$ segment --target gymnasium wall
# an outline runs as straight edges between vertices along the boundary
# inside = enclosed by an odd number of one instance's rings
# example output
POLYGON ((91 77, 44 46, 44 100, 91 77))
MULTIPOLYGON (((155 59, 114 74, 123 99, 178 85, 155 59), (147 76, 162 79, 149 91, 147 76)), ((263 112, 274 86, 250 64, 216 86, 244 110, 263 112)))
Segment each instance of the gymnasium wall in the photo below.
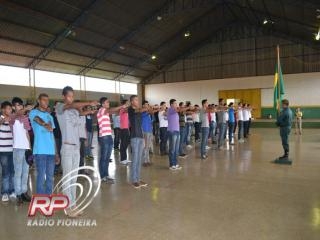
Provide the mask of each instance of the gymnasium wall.
MULTIPOLYGON (((275 114, 272 110, 273 102, 273 91, 274 75, 270 75, 266 76, 261 76, 237 78, 232 78, 194 81, 188 82, 181 82, 158 84, 150 84, 145 86, 145 98, 153 104, 158 103, 163 100, 169 101, 170 98, 175 98, 179 101, 184 101, 188 100, 195 104, 200 104, 202 99, 207 98, 211 102, 217 103, 218 99, 218 90, 246 89, 261 88, 261 114, 262 118, 266 118, 270 113, 275 114)), ((290 74, 284 74, 285 88, 286 93, 284 97, 289 99, 292 107, 299 106, 303 109, 305 118, 320 118, 320 72, 314 73, 290 74)))

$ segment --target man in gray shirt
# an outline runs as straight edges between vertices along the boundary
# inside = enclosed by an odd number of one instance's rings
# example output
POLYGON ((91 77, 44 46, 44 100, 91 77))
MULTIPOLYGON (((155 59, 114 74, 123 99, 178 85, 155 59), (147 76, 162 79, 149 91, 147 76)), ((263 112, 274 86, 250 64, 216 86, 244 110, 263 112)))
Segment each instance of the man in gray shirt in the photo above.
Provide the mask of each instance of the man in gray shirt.
MULTIPOLYGON (((80 155, 80 137, 79 133, 80 121, 80 112, 82 112, 83 107, 89 105, 94 106, 98 105, 98 101, 88 102, 74 102, 74 93, 72 87, 67 86, 63 89, 62 93, 64 101, 63 103, 59 103, 56 107, 57 117, 59 124, 61 132, 62 137, 61 158, 61 163, 63 171, 63 177, 79 167, 80 155)), ((77 206, 75 205, 76 195, 76 187, 70 185, 74 185, 77 181, 77 178, 75 177, 78 173, 78 171, 74 171, 68 179, 65 179, 64 189, 64 194, 68 196, 69 200, 69 208, 66 212, 67 215, 71 217, 76 217, 75 211, 77 206)), ((83 112, 83 115, 90 114, 83 112)))

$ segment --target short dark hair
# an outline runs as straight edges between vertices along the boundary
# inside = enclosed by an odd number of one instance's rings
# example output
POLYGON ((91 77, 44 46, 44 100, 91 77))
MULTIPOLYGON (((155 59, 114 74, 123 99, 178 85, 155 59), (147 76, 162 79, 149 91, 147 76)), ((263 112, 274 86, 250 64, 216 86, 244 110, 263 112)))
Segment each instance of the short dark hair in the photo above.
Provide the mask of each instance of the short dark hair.
POLYGON ((185 103, 183 102, 181 102, 180 101, 179 106, 181 106, 185 103))
POLYGON ((233 106, 234 104, 235 103, 231 102, 230 101, 229 106, 233 106))
POLYGON ((1 109, 3 109, 9 106, 12 107, 12 105, 9 101, 5 101, 1 103, 1 109))
POLYGON ((170 99, 170 105, 172 105, 175 101, 176 103, 176 99, 170 99))
POLYGON ((101 97, 99 101, 100 105, 105 104, 103 103, 109 99, 106 97, 101 97))
POLYGON ((137 98, 139 96, 135 95, 131 95, 130 98, 130 102, 132 102, 134 98, 137 98))
POLYGON ((282 101, 282 105, 283 104, 287 106, 289 106, 289 101, 287 99, 283 99, 282 101))
POLYGON ((48 94, 44 93, 40 93, 38 97, 38 101, 39 100, 44 97, 48 98, 49 97, 48 94))
POLYGON ((223 98, 219 98, 219 103, 221 103, 224 99, 223 98))
POLYGON ((123 105, 127 103, 129 101, 127 99, 123 99, 121 102, 121 105, 123 105))
POLYGON ((197 104, 193 106, 198 107, 200 106, 197 104))
POLYGON ((160 106, 163 106, 165 103, 163 100, 160 104, 160 106))
POLYGON ((207 99, 203 99, 202 102, 202 107, 207 101, 207 99))
POLYGON ((63 96, 66 96, 68 92, 72 91, 73 92, 74 91, 72 87, 68 86, 67 86, 63 88, 62 93, 63 96))
POLYGON ((13 98, 11 103, 13 104, 11 105, 14 105, 18 103, 19 105, 23 105, 23 100, 22 99, 18 97, 15 97, 13 98))
POLYGON ((146 100, 145 99, 142 103, 142 105, 150 103, 146 100))

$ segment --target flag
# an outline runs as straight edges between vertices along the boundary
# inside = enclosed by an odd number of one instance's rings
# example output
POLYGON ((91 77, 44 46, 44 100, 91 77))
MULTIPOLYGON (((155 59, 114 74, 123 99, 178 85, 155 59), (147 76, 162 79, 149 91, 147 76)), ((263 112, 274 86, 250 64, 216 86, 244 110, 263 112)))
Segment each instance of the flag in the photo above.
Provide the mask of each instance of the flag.
POLYGON ((281 107, 281 102, 285 93, 284 88, 284 81, 282 73, 280 61, 279 54, 279 48, 278 50, 278 62, 276 65, 274 81, 274 109, 278 112, 280 111, 281 107))

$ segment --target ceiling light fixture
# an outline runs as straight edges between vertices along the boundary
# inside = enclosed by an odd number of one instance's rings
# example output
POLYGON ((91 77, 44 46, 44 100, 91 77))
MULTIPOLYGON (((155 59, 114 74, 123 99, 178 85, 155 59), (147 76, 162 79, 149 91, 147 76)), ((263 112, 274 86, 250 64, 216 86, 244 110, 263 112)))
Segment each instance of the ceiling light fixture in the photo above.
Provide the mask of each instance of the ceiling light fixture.
POLYGON ((184 34, 184 37, 187 38, 191 36, 191 35, 190 31, 186 31, 184 34))
POLYGON ((158 57, 157 56, 153 54, 151 57, 152 60, 154 60, 158 57))
POLYGON ((263 23, 265 26, 268 22, 268 20, 266 19, 265 20, 264 18, 263 23))
POLYGON ((125 50, 125 47, 123 46, 119 46, 119 49, 124 50, 125 50))
POLYGON ((158 21, 161 21, 162 20, 162 16, 158 15, 157 18, 158 21))
POLYGON ((320 28, 317 33, 315 35, 315 40, 319 41, 320 39, 320 28))

